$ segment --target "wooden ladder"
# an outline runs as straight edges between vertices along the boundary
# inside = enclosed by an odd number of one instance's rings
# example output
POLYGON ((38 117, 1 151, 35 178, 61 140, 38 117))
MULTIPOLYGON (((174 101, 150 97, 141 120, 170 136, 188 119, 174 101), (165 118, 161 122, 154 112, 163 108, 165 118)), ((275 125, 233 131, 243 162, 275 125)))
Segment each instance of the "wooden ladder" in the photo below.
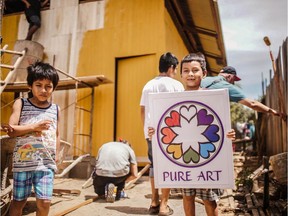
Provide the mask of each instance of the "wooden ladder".
POLYGON ((0 50, 1 54, 1 58, 4 53, 16 55, 18 55, 18 57, 14 64, 15 65, 11 65, 3 64, 1 62, 0 67, 3 68, 10 69, 10 70, 6 77, 4 81, 2 81, 2 77, 1 76, 0 91, 0 95, 1 95, 8 83, 14 82, 14 81, 16 77, 16 71, 18 68, 24 57, 27 52, 27 49, 25 49, 21 52, 17 51, 7 50, 8 46, 9 45, 6 45, 0 50))
POLYGON ((85 154, 89 153, 91 156, 92 152, 92 133, 94 105, 94 87, 89 84, 57 68, 56 69, 57 71, 62 74, 74 80, 75 82, 75 99, 74 103, 75 105, 74 114, 74 118, 73 139, 73 155, 78 154, 81 152, 81 154, 85 154), (90 108, 90 109, 85 108, 79 105, 79 101, 77 92, 79 83, 82 83, 91 88, 91 93, 87 96, 85 97, 91 97, 90 108), (90 119, 89 120, 89 132, 87 133, 83 132, 83 128, 78 128, 79 124, 78 124, 81 120, 85 113, 89 115, 90 119), (86 141, 82 146, 79 146, 80 140, 84 138, 85 140, 85 137, 88 138, 88 143, 86 141), (88 144, 89 146, 89 148, 84 146, 88 144), (85 149, 87 150, 82 150, 85 149))
POLYGON ((74 114, 75 118, 74 131, 74 154, 78 151, 82 151, 82 153, 87 153, 92 154, 92 127, 93 123, 94 101, 94 90, 95 89, 91 88, 91 93, 87 96, 92 98, 91 99, 90 109, 85 108, 79 105, 79 101, 77 92, 77 88, 76 86, 75 105, 74 114), (89 115, 90 119, 89 120, 89 124, 88 129, 89 127, 89 132, 83 132, 83 124, 81 128, 77 128, 78 124, 81 120, 84 117, 85 113, 89 115), (75 145, 75 144, 82 140, 82 142, 84 137, 85 141, 87 137, 88 139, 88 143, 86 141, 82 146, 77 146, 77 149, 75 145), (89 147, 83 146, 89 144, 89 147), (84 151, 82 150, 85 149, 84 151))

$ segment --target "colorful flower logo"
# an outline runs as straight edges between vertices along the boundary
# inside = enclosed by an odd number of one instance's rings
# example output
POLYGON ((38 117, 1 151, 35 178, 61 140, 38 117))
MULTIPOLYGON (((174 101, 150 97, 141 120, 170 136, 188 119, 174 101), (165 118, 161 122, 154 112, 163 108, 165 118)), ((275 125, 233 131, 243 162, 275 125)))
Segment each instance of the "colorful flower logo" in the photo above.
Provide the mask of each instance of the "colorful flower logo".
POLYGON ((164 155, 172 162, 185 167, 198 167, 208 163, 215 158, 221 149, 223 142, 223 125, 217 114, 208 106, 202 103, 193 101, 186 101, 174 105, 167 110, 162 116, 159 122, 157 130, 157 138, 159 146, 164 155))

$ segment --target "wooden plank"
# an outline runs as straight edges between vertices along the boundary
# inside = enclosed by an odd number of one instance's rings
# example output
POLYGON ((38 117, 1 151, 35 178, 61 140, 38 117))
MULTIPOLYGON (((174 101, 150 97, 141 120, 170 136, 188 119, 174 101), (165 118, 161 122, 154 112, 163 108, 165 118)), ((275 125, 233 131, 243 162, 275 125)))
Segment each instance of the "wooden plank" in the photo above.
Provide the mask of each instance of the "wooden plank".
POLYGON ((6 50, 6 47, 2 47, 4 48, 0 50, 1 54, 2 53, 14 54, 22 56, 23 54, 23 53, 18 51, 6 50))
POLYGON ((146 165, 139 173, 138 171, 137 178, 134 179, 130 181, 125 185, 125 189, 130 189, 133 184, 150 168, 150 164, 146 164, 146 165))
POLYGON ((235 205, 233 204, 235 204, 233 196, 233 192, 232 189, 226 189, 228 197, 229 203, 232 209, 235 209, 235 205))
POLYGON ((254 193, 253 194, 252 192, 251 197, 255 206, 259 208, 258 209, 260 216, 265 216, 265 214, 262 208, 262 207, 259 202, 254 193))
POLYGON ((259 216, 259 214, 256 206, 254 206, 252 199, 250 194, 246 194, 245 196, 248 209, 250 209, 252 213, 253 216, 259 216))
POLYGON ((89 199, 85 201, 74 206, 63 211, 55 214, 54 216, 62 216, 67 214, 83 206, 91 203, 95 201, 98 197, 96 194, 95 197, 89 199))
POLYGON ((10 82, 14 82, 15 80, 16 70, 20 64, 23 59, 25 54, 26 54, 27 50, 28 49, 25 49, 22 51, 23 55, 18 58, 17 59, 13 67, 13 70, 9 71, 9 72, 4 81, 5 81, 3 86, 2 84, 0 87, 0 94, 2 94, 2 93, 6 88, 6 87, 10 82))
POLYGON ((0 64, 0 67, 2 68, 11 69, 9 70, 14 70, 15 67, 10 65, 4 64, 0 64))
POLYGON ((264 167, 262 164, 261 166, 257 168, 254 172, 249 175, 248 178, 254 180, 258 178, 262 173, 264 169, 264 167))
POLYGON ((81 191, 77 189, 55 189, 54 187, 53 192, 54 193, 63 195, 65 194, 69 194, 79 196, 81 193, 81 191))
POLYGON ((88 177, 90 178, 82 185, 82 189, 88 188, 89 187, 93 185, 93 181, 92 177, 88 177))
POLYGON ((63 170, 61 174, 57 174, 56 173, 55 178, 60 178, 65 176, 65 174, 66 174, 75 166, 79 163, 86 157, 90 156, 90 154, 84 154, 86 155, 82 155, 78 157, 75 161, 63 170))

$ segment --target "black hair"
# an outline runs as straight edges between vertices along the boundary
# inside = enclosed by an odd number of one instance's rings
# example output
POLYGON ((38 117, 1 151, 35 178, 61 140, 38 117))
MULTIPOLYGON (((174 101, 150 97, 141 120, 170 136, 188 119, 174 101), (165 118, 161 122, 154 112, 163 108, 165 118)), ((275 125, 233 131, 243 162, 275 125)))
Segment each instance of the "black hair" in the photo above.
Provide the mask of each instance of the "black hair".
POLYGON ((176 68, 179 62, 176 56, 171 53, 172 52, 168 52, 161 55, 159 62, 159 72, 161 73, 165 72, 165 74, 172 65, 174 69, 176 68))
POLYGON ((58 84, 59 80, 59 77, 57 72, 55 68, 49 64, 38 61, 28 67, 27 68, 28 75, 27 76, 27 82, 29 86, 32 86, 33 82, 34 82, 37 80, 41 80, 46 79, 52 81, 53 85, 53 90, 55 89, 58 84))
POLYGON ((204 71, 208 70, 206 68, 206 63, 205 56, 200 52, 196 52, 198 53, 191 53, 187 55, 182 59, 181 64, 180 70, 180 74, 182 74, 182 67, 183 63, 195 61, 199 62, 201 67, 203 71, 204 71))

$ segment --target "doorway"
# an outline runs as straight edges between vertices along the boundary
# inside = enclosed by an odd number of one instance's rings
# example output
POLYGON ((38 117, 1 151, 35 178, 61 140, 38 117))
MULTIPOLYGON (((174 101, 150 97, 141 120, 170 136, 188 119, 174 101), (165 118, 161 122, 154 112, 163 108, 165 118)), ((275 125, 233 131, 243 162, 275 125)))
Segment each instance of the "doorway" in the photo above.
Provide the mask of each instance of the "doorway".
POLYGON ((120 138, 127 140, 131 143, 136 155, 138 163, 144 162, 148 162, 147 153, 147 145, 144 136, 140 112, 140 102, 143 86, 157 74, 157 63, 155 53, 150 55, 137 56, 122 58, 118 58, 116 61, 116 68, 115 109, 114 140, 118 140, 120 138))

